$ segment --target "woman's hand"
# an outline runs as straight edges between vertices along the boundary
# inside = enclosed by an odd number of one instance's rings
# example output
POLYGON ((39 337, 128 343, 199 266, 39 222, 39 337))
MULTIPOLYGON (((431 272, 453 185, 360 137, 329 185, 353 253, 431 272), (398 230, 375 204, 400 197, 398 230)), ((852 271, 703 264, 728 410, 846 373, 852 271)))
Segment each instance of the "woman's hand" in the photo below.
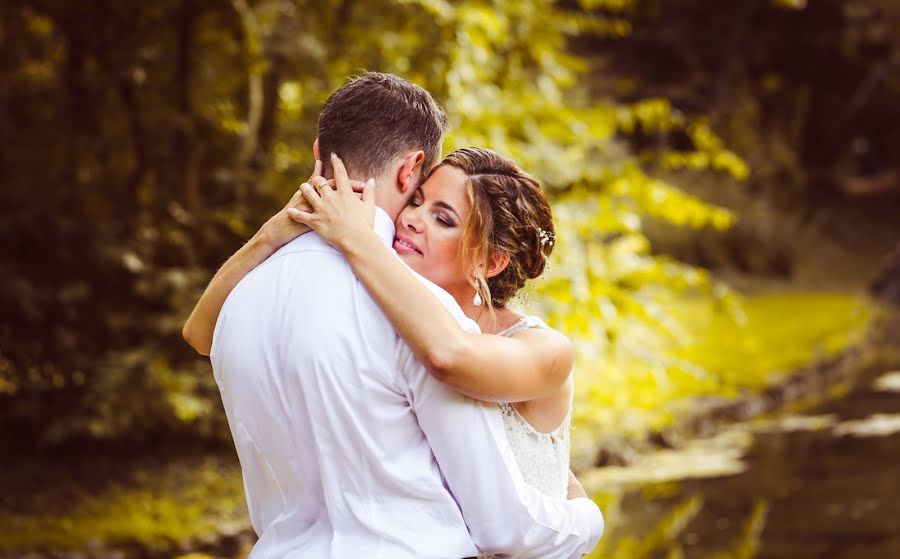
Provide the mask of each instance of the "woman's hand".
POLYGON ((570 469, 567 491, 567 500, 571 500, 577 498, 588 497, 582 485, 570 469))
MULTIPOLYGON (((302 189, 298 189, 284 207, 263 224, 255 235, 258 241, 267 247, 273 252, 305 232, 309 231, 309 228, 291 219, 287 210, 291 208, 309 211, 311 207, 302 195, 302 189)), ((322 164, 320 160, 316 160, 314 170, 309 180, 313 180, 321 174, 322 164)))
POLYGON ((307 182, 300 186, 302 195, 312 208, 311 212, 295 207, 287 207, 286 212, 296 222, 310 227, 318 233, 322 238, 342 251, 362 235, 372 234, 375 213, 374 178, 365 183, 362 193, 362 199, 356 194, 342 162, 336 155, 332 154, 332 165, 335 177, 333 189, 320 178, 309 181, 318 183, 316 188, 307 182))

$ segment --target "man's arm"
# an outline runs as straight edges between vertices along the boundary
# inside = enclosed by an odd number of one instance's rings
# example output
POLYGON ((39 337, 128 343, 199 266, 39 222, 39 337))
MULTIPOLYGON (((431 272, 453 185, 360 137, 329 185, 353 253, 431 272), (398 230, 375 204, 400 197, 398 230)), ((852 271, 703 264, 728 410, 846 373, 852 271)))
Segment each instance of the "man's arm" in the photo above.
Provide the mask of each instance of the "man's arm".
POLYGON ((401 352, 401 366, 408 379, 413 407, 451 492, 459 505, 474 542, 483 552, 547 559, 577 558, 593 549, 603 532, 603 518, 597 505, 587 498, 567 500, 549 498, 524 482, 509 445, 497 404, 480 402, 461 395, 434 379, 414 358, 407 346, 401 352))

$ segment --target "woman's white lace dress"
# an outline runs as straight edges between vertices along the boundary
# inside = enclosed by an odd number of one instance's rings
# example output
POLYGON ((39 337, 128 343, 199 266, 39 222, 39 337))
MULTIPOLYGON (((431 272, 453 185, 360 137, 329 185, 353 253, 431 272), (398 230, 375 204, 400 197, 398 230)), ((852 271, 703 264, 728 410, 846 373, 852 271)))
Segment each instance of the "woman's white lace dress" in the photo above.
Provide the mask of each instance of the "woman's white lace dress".
MULTIPOLYGON (((565 500, 567 496, 570 440, 569 431, 572 412, 572 405, 562 424, 550 433, 541 433, 534 429, 519 413, 512 404, 503 402, 499 404, 510 445, 525 482, 548 496, 565 500)), ((528 328, 538 327, 549 328, 540 318, 533 316, 526 316, 509 328, 496 334, 508 337, 528 328)), ((477 559, 494 559, 493 554, 481 554, 477 559)))
MULTIPOLYGON (((561 424, 551 433, 541 433, 533 428, 510 403, 501 403, 500 406, 509 441, 515 457, 526 483, 548 496, 565 499, 567 494, 570 446, 569 431, 572 411, 570 406, 569 413, 561 424)), ((497 335, 510 336, 525 329, 536 327, 549 328, 539 317, 527 316, 497 335)))

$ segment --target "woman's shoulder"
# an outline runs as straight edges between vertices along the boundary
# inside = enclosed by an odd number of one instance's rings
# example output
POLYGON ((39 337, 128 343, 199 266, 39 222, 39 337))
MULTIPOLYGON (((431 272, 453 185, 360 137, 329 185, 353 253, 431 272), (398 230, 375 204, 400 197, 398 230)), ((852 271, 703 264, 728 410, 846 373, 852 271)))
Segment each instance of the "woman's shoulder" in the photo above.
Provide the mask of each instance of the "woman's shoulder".
POLYGON ((511 321, 512 325, 504 331, 511 333, 509 335, 520 335, 524 333, 534 334, 540 337, 566 337, 565 335, 548 325, 543 319, 536 315, 526 315, 517 313, 517 317, 511 321))
POLYGON ((527 342, 533 349, 555 359, 562 358, 569 362, 573 357, 574 346, 567 336, 549 326, 539 317, 532 315, 524 315, 509 331, 508 336, 527 342))
POLYGON ((527 315, 508 309, 503 309, 502 313, 498 313, 495 332, 496 335, 512 336, 529 329, 533 328, 552 329, 539 317, 535 315, 527 315))

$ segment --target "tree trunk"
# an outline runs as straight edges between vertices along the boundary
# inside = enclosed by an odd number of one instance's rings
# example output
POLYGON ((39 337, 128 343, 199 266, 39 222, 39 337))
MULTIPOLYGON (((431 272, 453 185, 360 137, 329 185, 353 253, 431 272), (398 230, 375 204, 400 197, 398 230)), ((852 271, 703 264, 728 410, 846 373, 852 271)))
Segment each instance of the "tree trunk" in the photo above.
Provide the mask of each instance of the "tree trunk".
POLYGON ((197 16, 192 0, 182 0, 178 13, 177 30, 175 82, 176 86, 176 96, 175 103, 179 116, 173 144, 173 156, 184 196, 185 206, 191 212, 199 207, 198 169, 196 155, 196 141, 191 99, 191 56, 195 26, 197 16))

